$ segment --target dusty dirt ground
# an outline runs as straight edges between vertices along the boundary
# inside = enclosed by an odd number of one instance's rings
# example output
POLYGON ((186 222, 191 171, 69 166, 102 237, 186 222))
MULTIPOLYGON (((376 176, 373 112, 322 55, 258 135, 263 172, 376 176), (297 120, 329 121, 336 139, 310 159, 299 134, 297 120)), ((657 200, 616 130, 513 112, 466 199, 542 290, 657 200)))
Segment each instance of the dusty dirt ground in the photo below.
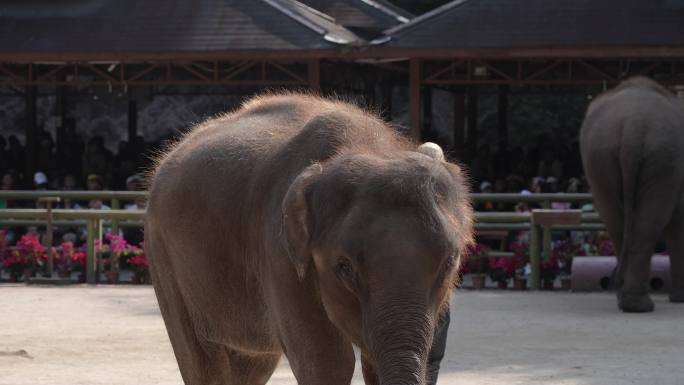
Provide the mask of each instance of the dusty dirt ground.
MULTIPOLYGON (((684 305, 670 304, 664 296, 656 296, 656 312, 649 314, 622 314, 617 311, 614 296, 608 293, 583 294, 538 292, 461 291, 455 296, 447 353, 439 381, 441 385, 557 384, 569 385, 592 384, 684 384, 684 305)), ((181 379, 151 287, 118 286, 27 287, 23 285, 0 285, 0 385, 86 385, 107 384, 182 385, 181 379)), ((268 384, 297 384, 284 359, 268 384)), ((353 384, 363 384, 358 366, 353 384)))

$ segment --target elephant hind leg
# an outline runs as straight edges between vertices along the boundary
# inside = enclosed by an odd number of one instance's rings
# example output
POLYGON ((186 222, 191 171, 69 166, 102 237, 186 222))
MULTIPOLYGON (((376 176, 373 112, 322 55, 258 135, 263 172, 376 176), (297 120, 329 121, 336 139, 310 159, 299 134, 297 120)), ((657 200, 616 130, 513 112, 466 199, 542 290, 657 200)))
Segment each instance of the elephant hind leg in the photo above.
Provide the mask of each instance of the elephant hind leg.
POLYGON ((658 196, 658 191, 668 191, 659 179, 657 183, 652 183, 640 189, 636 206, 632 216, 631 231, 625 236, 625 240, 620 258, 621 268, 619 272, 622 276, 622 285, 619 289, 619 307, 626 312, 649 312, 654 310, 654 305, 649 296, 651 259, 657 242, 668 226, 674 207, 674 199, 668 196, 658 196))
MULTIPOLYGON (((227 350, 223 346, 203 340, 197 333, 194 321, 189 312, 173 275, 168 271, 163 272, 163 279, 159 266, 151 268, 152 277, 158 301, 174 353, 176 357, 184 384, 203 384, 222 385, 227 384, 230 372, 229 358, 227 350)), ((154 259, 160 259, 157 251, 154 259)))
POLYGON ((151 273, 158 302, 184 383, 190 385, 198 384, 209 385, 264 385, 275 369, 281 353, 245 356, 229 348, 224 344, 211 341, 205 338, 197 324, 198 320, 192 316, 182 294, 180 286, 174 275, 172 267, 168 265, 169 258, 164 243, 154 236, 149 236, 146 240, 146 249, 153 261, 151 273))
POLYGON ((671 283, 670 302, 684 302, 684 217, 683 213, 676 213, 666 231, 666 238, 668 251, 670 255, 670 269, 672 284, 671 283))

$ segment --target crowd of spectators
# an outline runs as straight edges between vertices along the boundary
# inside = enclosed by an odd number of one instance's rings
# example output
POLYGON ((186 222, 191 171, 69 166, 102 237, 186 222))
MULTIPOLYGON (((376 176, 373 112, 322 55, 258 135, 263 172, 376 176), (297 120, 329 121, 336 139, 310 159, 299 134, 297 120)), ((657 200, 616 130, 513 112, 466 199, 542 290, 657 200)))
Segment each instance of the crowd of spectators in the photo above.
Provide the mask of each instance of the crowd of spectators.
MULTIPOLYGON (((570 144, 561 143, 553 145, 547 137, 543 136, 538 139, 537 145, 531 147, 527 150, 518 146, 511 149, 501 149, 492 153, 488 145, 481 146, 467 166, 471 178, 473 182, 472 191, 478 193, 514 193, 521 194, 544 193, 589 193, 588 185, 583 175, 581 159, 577 142, 570 144)), ((476 211, 523 211, 534 207, 524 204, 500 202, 479 202, 476 206, 476 211)), ((582 208, 578 204, 565 202, 552 202, 552 208, 557 209, 582 208)))
MULTIPOLYGON (((132 142, 122 141, 118 143, 118 150, 115 154, 107 148, 102 136, 93 136, 86 142, 74 132, 64 138, 64 142, 57 145, 49 133, 44 132, 39 135, 38 146, 39 150, 35 157, 37 171, 28 177, 22 173, 26 160, 26 150, 16 136, 0 137, 0 190, 61 190, 65 191, 82 190, 124 190, 135 191, 144 189, 144 182, 141 172, 149 167, 151 160, 148 154, 153 153, 156 146, 146 142, 140 137, 135 137, 132 142)), ((473 184, 472 191, 483 193, 516 193, 521 194, 544 193, 571 193, 588 192, 587 184, 582 175, 582 166, 577 143, 567 144, 553 144, 549 137, 540 136, 535 145, 526 150, 518 146, 508 149, 503 148, 493 152, 488 145, 482 145, 466 164, 473 184)), ((476 211, 527 211, 535 206, 531 204, 510 202, 480 201, 475 204, 476 211)), ((95 199, 87 201, 73 201, 66 199, 56 204, 57 208, 73 208, 110 209, 109 202, 95 199)), ((13 201, 0 199, 0 208, 25 207, 35 207, 39 203, 32 201, 13 201)), ((583 208, 577 204, 559 201, 550 203, 554 209, 583 208)), ((145 200, 125 203, 125 209, 145 209, 145 200)))
MULTIPOLYGON (((68 135, 61 144, 57 146, 50 133, 44 132, 39 135, 38 152, 35 156, 36 170, 32 175, 25 175, 24 170, 27 160, 26 149, 15 135, 10 135, 7 139, 0 134, 0 190, 51 190, 72 191, 85 190, 89 191, 118 190, 139 191, 144 190, 145 184, 142 172, 149 166, 151 160, 148 154, 153 151, 152 145, 144 142, 141 137, 136 137, 133 142, 120 141, 116 155, 107 149, 101 136, 94 136, 85 143, 79 135, 68 135)), ((100 199, 80 200, 63 199, 53 205, 54 208, 111 210, 109 202, 100 199)), ((78 245, 86 241, 84 229, 55 227, 55 242, 68 241, 78 245)), ((20 200, 4 199, 0 197, 0 208, 28 208, 43 207, 43 203, 33 200, 20 200)), ((10 243, 26 232, 37 232, 34 228, 8 228, 3 228, 5 237, 10 243)), ((142 242, 142 232, 138 229, 126 229, 124 234, 130 242, 142 242)), ((122 202, 123 209, 134 210, 145 209, 145 199, 139 199, 131 202, 122 202)))
MULTIPOLYGON (((79 134, 65 135, 64 142, 57 145, 48 132, 39 133, 38 150, 34 157, 36 171, 31 175, 25 175, 24 170, 27 161, 25 148, 14 134, 6 138, 0 135, 0 173, 2 177, 0 186, 1 190, 60 190, 64 191, 83 190, 143 190, 142 171, 149 167, 150 161, 149 155, 154 147, 138 136, 132 142, 122 141, 118 143, 118 150, 115 155, 106 147, 102 136, 94 136, 85 143, 79 134)), ((101 202, 71 202, 67 200, 59 204, 65 208, 87 207, 94 208, 108 208, 101 202)), ((29 203, 0 201, 0 207, 26 207, 29 203)))

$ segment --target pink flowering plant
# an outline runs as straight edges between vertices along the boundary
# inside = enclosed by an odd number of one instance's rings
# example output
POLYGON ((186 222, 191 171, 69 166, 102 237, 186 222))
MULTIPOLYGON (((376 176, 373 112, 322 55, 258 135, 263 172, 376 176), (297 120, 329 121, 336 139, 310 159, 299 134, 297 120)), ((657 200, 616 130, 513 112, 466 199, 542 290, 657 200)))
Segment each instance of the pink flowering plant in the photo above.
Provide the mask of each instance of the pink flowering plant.
POLYGON ((560 273, 567 275, 571 274, 572 259, 576 256, 586 256, 586 252, 583 247, 568 240, 565 241, 561 241, 554 244, 552 251, 552 258, 557 260, 560 266, 560 273))
POLYGON ((142 249, 138 248, 133 253, 128 259, 127 262, 133 269, 137 274, 142 275, 147 274, 149 270, 149 263, 148 259, 146 255, 142 249))
POLYGON ((69 263, 71 267, 71 271, 84 272, 86 267, 87 260, 87 256, 85 252, 81 251, 72 254, 69 259, 69 263))
POLYGON ((525 266, 529 263, 530 259, 529 252, 529 248, 528 243, 520 239, 517 239, 509 244, 509 251, 513 252, 513 259, 515 262, 515 275, 519 277, 525 277, 525 266))
POLYGON ((125 252, 127 248, 127 243, 123 237, 123 236, 107 233, 105 236, 105 242, 98 240, 96 240, 95 250, 99 261, 103 264, 104 270, 119 271, 119 262, 121 257, 125 252))
POLYGON ((85 253, 82 248, 75 248, 72 242, 65 242, 60 245, 61 253, 60 264, 63 271, 76 272, 85 272, 86 262, 87 258, 85 253))
POLYGON ((554 281, 561 272, 561 266, 559 261, 556 257, 552 257, 543 261, 542 260, 540 273, 542 281, 554 281))
POLYGON ((515 274, 516 268, 516 261, 514 257, 499 257, 501 258, 490 257, 488 262, 489 272, 490 277, 492 281, 499 282, 505 282, 512 278, 515 274))
POLYGON ((486 274, 488 268, 489 252, 489 248, 485 245, 481 243, 477 243, 469 247, 463 270, 464 273, 468 273, 481 275, 486 274))
POLYGON ((47 256, 45 253, 45 248, 40 242, 38 234, 28 234, 21 237, 14 248, 8 250, 4 254, 2 264, 8 270, 12 276, 17 277, 27 268, 36 268, 44 265, 47 260, 47 256))

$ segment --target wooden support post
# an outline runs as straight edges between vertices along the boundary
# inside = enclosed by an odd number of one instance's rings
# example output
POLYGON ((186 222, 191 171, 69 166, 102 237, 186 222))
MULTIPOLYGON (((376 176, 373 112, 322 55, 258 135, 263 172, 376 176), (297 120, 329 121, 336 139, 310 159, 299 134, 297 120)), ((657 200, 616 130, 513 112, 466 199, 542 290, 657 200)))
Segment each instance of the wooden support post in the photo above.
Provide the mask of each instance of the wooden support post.
POLYGON ((95 248, 95 243, 96 221, 92 219, 87 221, 87 249, 86 272, 86 282, 89 284, 95 284, 96 280, 97 264, 95 248))
POLYGON ((313 93, 320 93, 321 89, 320 88, 320 59, 313 59, 308 62, 308 79, 309 87, 313 93))
POLYGON ((129 98, 128 103, 128 142, 133 143, 137 134, 137 124, 138 116, 137 103, 135 99, 129 98))
MULTIPOLYGON (((112 219, 111 222, 111 232, 114 236, 119 234, 119 220, 117 219, 112 219)), ((119 199, 115 198, 114 197, 111 201, 111 209, 114 210, 119 210, 120 208, 120 203, 119 199)))
POLYGON ((499 151, 508 149, 508 101, 509 85, 499 85, 498 102, 498 135, 499 151))
POLYGON ((386 76, 382 76, 385 74, 381 74, 377 83, 375 92, 377 96, 376 95, 376 100, 378 100, 378 107, 380 108, 381 114, 384 120, 388 121, 392 121, 392 77, 386 76))
POLYGON ((477 153, 478 147, 478 118, 479 114, 478 99, 478 91, 477 86, 469 86, 467 96, 467 146, 470 154, 473 156, 477 153))
POLYGON ((27 86, 25 92, 25 133, 26 139, 25 154, 26 152, 25 167, 26 179, 32 182, 33 180, 33 175, 36 171, 37 151, 38 136, 36 120, 36 115, 37 93, 36 86, 27 86))
POLYGON ((466 127, 465 123, 466 109, 466 101, 465 94, 459 92, 453 93, 454 99, 454 103, 453 107, 454 115, 453 127, 454 137, 454 149, 459 160, 464 161, 466 160, 463 154, 465 143, 465 131, 466 127))
POLYGON ((421 103, 421 130, 419 139, 422 143, 425 133, 432 133, 433 127, 433 113, 432 109, 433 105, 433 95, 431 87, 426 87, 423 89, 421 89, 422 102, 421 103))
POLYGON ((48 256, 47 275, 51 278, 53 274, 54 268, 53 240, 54 239, 53 222, 53 212, 52 214, 53 203, 57 203, 60 202, 60 197, 43 197, 38 199, 38 203, 45 203, 47 212, 46 223, 46 229, 45 246, 47 250, 48 256))
MULTIPOLYGON (((94 221, 95 233, 95 237, 101 242, 102 242, 103 234, 103 220, 101 219, 95 219, 94 221)), ((100 261, 100 263, 97 263, 97 258, 96 261, 96 283, 99 282, 100 277, 103 272, 103 265, 104 261, 100 261)))
MULTIPOLYGON (((542 256, 544 260, 548 260, 551 256, 552 242, 551 223, 547 223, 542 226, 542 256)), ((544 201, 542 204, 543 209, 549 210, 551 206, 550 201, 544 201)))
POLYGON ((409 98, 410 132, 410 137, 419 142, 421 138, 421 69, 420 60, 416 58, 410 58, 410 77, 409 84, 410 82, 409 98))
POLYGON ((530 266, 531 270, 530 275, 530 285, 531 289, 536 290, 540 290, 540 272, 541 268, 540 259, 540 248, 539 246, 540 230, 538 225, 532 224, 530 230, 529 248, 530 250, 530 266))
MULTIPOLYGON (((57 161, 60 168, 67 169, 67 165, 63 163, 66 159, 65 155, 67 150, 66 146, 67 138, 66 127, 68 111, 68 99, 67 101, 68 90, 68 86, 56 86, 56 109, 55 114, 58 120, 58 124, 56 128, 56 145, 57 161)), ((59 78, 63 81, 67 78, 62 74, 59 78)))

